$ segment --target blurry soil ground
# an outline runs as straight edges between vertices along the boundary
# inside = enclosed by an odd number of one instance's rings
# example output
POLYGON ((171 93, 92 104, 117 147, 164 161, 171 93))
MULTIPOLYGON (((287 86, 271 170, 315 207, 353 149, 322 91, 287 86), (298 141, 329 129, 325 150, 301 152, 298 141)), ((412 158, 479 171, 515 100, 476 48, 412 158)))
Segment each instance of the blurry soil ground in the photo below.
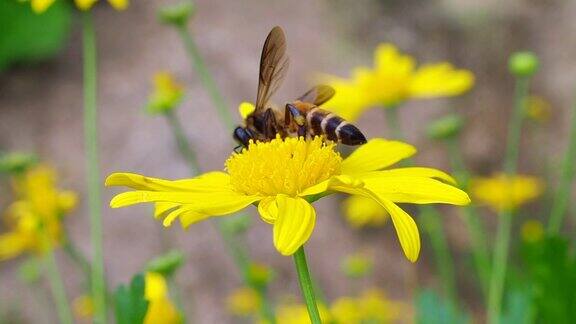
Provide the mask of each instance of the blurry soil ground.
MULTIPOLYGON (((554 109, 550 125, 526 127, 539 134, 525 137, 520 170, 527 173, 541 173, 547 161, 554 165, 566 141, 568 108, 573 98, 576 76, 574 33, 576 29, 576 3, 572 1, 496 1, 449 0, 439 1, 212 1, 204 0, 197 3, 198 13, 189 27, 232 110, 243 100, 253 100, 256 89, 258 59, 264 38, 272 26, 280 25, 286 30, 292 67, 277 99, 291 98, 307 89, 314 72, 327 72, 346 76, 352 66, 371 63, 372 50, 379 42, 390 41, 425 62, 449 59, 459 66, 472 69, 477 76, 477 87, 462 99, 410 102, 400 114, 409 141, 420 147, 419 164, 447 169, 446 152, 424 138, 424 129, 427 121, 456 105, 470 120, 463 143, 467 161, 476 172, 485 173, 498 169, 502 154, 506 123, 511 105, 512 80, 506 69, 507 56, 514 50, 533 49, 542 59, 542 72, 535 78, 534 92, 549 99, 554 109)), ((126 12, 118 13, 103 5, 96 8, 99 56, 99 92, 101 161, 103 177, 114 171, 131 171, 163 178, 187 177, 187 168, 178 153, 164 119, 145 115, 142 110, 150 88, 149 78, 158 70, 172 70, 187 86, 186 101, 178 112, 204 169, 220 169, 233 146, 230 135, 219 122, 209 99, 191 68, 176 32, 156 22, 156 9, 167 1, 135 1, 126 12)), ((81 45, 77 30, 62 55, 48 63, 29 68, 19 68, 0 76, 0 149, 34 151, 58 168, 62 176, 61 186, 84 193, 84 163, 83 159, 81 45)), ((391 226, 359 233, 349 229, 338 214, 336 198, 322 200, 314 234, 308 245, 311 270, 330 299, 374 284, 386 290, 391 298, 409 300, 419 282, 425 286, 437 286, 428 242, 424 236, 422 259, 414 265, 404 259, 391 226), (356 283, 350 282, 339 271, 340 258, 356 250, 367 250, 375 255, 376 265, 373 277, 356 283)), ((193 296, 185 303, 200 323, 234 323, 223 310, 225 295, 242 282, 211 223, 205 222, 184 231, 176 226, 167 230, 177 246, 185 250, 187 263, 179 274, 178 281, 185 294, 193 296)), ((106 204, 117 190, 103 189, 106 271, 110 287, 127 282, 151 258, 161 252, 160 224, 152 220, 149 205, 111 211, 106 204)), ((254 224, 247 237, 253 259, 270 265, 279 273, 273 288, 273 296, 299 293, 292 260, 279 255, 272 246, 270 226, 254 218, 254 224)), ((18 262, 2 264, 0 283, 1 303, 15 309, 25 309, 25 322, 46 323, 49 316, 55 316, 48 300, 14 278, 18 262)), ((457 271, 467 306, 478 311, 478 295, 472 291, 476 279, 466 258, 467 233, 454 208, 443 208, 449 238, 457 259, 457 271)), ((88 224, 84 194, 82 204, 67 222, 73 239, 85 253, 89 255, 88 224)), ((371 138, 386 134, 382 112, 374 109, 358 122, 371 138)), ((66 258, 59 255, 64 270, 69 296, 76 297, 81 291, 81 277, 66 258)), ((493 216, 486 215, 485 222, 493 224, 493 216)))

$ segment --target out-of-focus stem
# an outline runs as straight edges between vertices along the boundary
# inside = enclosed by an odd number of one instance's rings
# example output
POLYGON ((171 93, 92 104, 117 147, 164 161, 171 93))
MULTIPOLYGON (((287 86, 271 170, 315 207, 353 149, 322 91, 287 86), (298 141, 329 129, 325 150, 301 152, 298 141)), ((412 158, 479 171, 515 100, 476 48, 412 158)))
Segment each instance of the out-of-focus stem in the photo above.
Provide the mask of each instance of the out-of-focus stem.
POLYGON ((308 311, 310 319, 312 324, 322 324, 316 301, 314 293, 314 285, 310 277, 309 270, 307 264, 304 246, 302 246, 294 253, 294 259, 299 281, 302 293, 304 297, 308 311))
MULTIPOLYGON (((472 253, 480 281, 480 287, 485 296, 487 296, 488 285, 490 273, 490 254, 488 248, 485 232, 485 228, 480 219, 476 209, 471 205, 462 208, 462 210, 467 227, 471 237, 472 253)), ((446 142, 452 166, 458 182, 460 183, 464 190, 468 190, 470 177, 462 158, 458 143, 458 138, 450 138, 446 142)))
MULTIPOLYGON (((488 323, 493 324, 499 324, 502 305, 502 299, 507 268, 507 263, 510 238, 510 233, 512 225, 513 210, 507 209, 500 212, 498 216, 498 228, 496 236, 495 251, 494 250, 492 273, 490 279, 490 283, 488 301, 488 323)), ((516 174, 524 110, 523 109, 528 92, 529 84, 529 78, 521 77, 516 80, 514 107, 509 125, 506 151, 504 161, 504 171, 508 176, 512 176, 516 174)))
POLYGON ((181 154, 185 159, 190 169, 192 175, 197 175, 199 172, 199 166, 195 152, 192 150, 184 132, 181 124, 174 111, 168 111, 165 115, 171 128, 181 154))
POLYGON ((554 197, 548 229, 550 233, 555 234, 559 232, 561 226, 567 210, 570 197, 571 190, 576 170, 576 105, 572 107, 571 127, 568 148, 565 155, 558 187, 554 197))
POLYGON ((223 97, 218 88, 214 79, 208 69, 202 56, 199 51, 197 46, 192 36, 185 25, 177 26, 178 31, 191 61, 198 75, 203 86, 210 96, 212 101, 221 120, 225 125, 228 130, 232 131, 235 126, 234 120, 223 97))
POLYGON ((66 294, 65 289, 60 272, 55 256, 53 247, 48 236, 47 230, 43 230, 44 242, 48 247, 48 250, 45 252, 44 259, 47 275, 50 285, 53 298, 55 303, 60 323, 67 324, 73 324, 73 319, 69 303, 66 294))
POLYGON ((100 187, 101 183, 99 165, 98 148, 96 88, 97 84, 96 38, 91 14, 90 11, 83 13, 82 24, 84 75, 84 122, 87 177, 88 204, 90 219, 90 234, 93 253, 91 279, 92 296, 94 304, 94 322, 99 324, 107 322, 103 251, 102 247, 102 229, 101 206, 100 187))

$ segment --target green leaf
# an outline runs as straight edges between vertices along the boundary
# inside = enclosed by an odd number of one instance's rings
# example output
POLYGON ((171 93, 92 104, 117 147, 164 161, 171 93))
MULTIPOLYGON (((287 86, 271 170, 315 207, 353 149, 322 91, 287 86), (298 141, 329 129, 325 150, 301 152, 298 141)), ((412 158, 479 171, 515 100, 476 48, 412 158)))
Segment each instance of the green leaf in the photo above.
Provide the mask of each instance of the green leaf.
POLYGON ((0 0, 0 72, 15 64, 35 63, 54 56, 61 50, 68 38, 70 31, 72 12, 70 4, 66 1, 56 1, 44 14, 35 14, 31 9, 29 2, 19 2, 15 0, 0 0))
POLYGON ((455 308, 451 303, 432 290, 427 289, 422 291, 417 295, 415 305, 416 303, 417 312, 416 323, 421 324, 437 324, 460 323, 471 323, 469 316, 455 308))
POLYGON ((148 307, 148 302, 145 298, 145 281, 143 275, 140 273, 134 276, 129 286, 122 285, 117 288, 114 294, 115 311, 116 321, 117 324, 138 324, 143 323, 148 307))

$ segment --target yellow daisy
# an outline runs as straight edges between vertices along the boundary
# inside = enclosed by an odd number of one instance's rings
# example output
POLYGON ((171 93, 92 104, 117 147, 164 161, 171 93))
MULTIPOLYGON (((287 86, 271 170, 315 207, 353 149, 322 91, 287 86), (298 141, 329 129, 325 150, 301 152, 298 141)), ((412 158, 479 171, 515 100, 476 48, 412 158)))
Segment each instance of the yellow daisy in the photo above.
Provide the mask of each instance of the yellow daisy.
POLYGON ((153 272, 147 272, 145 276, 145 299, 149 302, 147 311, 144 320, 143 324, 177 324, 182 323, 182 318, 177 308, 170 299, 168 290, 165 278, 161 274, 153 272))
POLYGON ((234 153, 226 162, 226 172, 214 171, 189 179, 172 181, 152 178, 130 173, 114 173, 106 179, 106 186, 126 186, 135 190, 116 195, 110 203, 112 209, 140 203, 152 202, 156 204, 155 217, 164 217, 164 225, 168 226, 178 217, 184 227, 210 217, 230 214, 257 203, 260 216, 266 222, 273 225, 273 241, 276 248, 282 255, 291 255, 310 238, 315 224, 316 212, 310 203, 331 192, 341 192, 368 197, 382 205, 390 215, 397 232, 400 243, 408 259, 414 262, 418 256, 420 248, 420 240, 417 227, 413 219, 395 203, 414 203, 418 204, 443 203, 466 206, 470 201, 467 194, 454 186, 453 178, 437 169, 416 167, 381 170, 399 161, 413 155, 416 151, 413 146, 401 142, 375 139, 360 147, 344 160, 335 149, 335 144, 317 137, 313 139, 293 138, 282 139, 278 137, 272 141, 252 143, 240 153, 234 153))
POLYGON ((62 219, 76 204, 76 193, 69 191, 59 191, 56 186, 56 175, 54 170, 46 166, 38 166, 29 170, 20 178, 16 178, 14 182, 14 190, 18 199, 8 207, 6 218, 10 232, 0 234, 0 260, 12 258, 26 252, 41 253, 53 248, 61 242, 63 233, 62 224, 62 219))
POLYGON ((373 323, 389 323, 400 322, 402 318, 406 318, 408 308, 407 304, 388 299, 383 291, 376 289, 369 289, 364 291, 357 297, 343 297, 339 298, 332 303, 330 310, 335 323, 350 324, 373 323))
POLYGON ((544 185, 541 180, 535 177, 521 175, 509 176, 502 173, 498 173, 491 177, 478 177, 471 180, 470 191, 473 197, 479 202, 485 204, 497 212, 516 209, 540 196, 544 189, 544 185))
POLYGON ((409 99, 416 98, 425 98, 446 97, 459 95, 469 90, 474 85, 474 76, 470 71, 457 69, 447 62, 428 64, 417 67, 413 58, 402 53, 392 44, 385 43, 379 45, 375 51, 373 68, 359 67, 353 69, 351 79, 345 79, 329 75, 319 78, 336 89, 336 95, 324 105, 328 109, 351 121, 357 119, 366 109, 376 106, 381 106, 385 108, 391 108, 409 99))

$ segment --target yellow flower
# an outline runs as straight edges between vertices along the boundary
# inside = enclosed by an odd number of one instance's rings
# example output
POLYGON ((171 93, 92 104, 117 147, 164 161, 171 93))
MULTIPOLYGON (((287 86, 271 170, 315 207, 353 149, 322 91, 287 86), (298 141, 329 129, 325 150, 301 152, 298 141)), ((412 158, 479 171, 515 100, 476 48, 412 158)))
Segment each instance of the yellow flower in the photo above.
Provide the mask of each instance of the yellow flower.
POLYGON ((183 86, 174 79, 173 75, 168 72, 163 71, 155 74, 153 79, 154 87, 153 91, 149 98, 147 106, 147 111, 154 114, 167 112, 177 107, 178 104, 182 101, 184 93, 183 90, 183 86))
POLYGON ((538 197, 543 191, 544 184, 538 178, 524 175, 509 176, 499 173, 491 177, 480 177, 472 179, 470 189, 472 196, 480 202, 486 204, 495 211, 513 210, 521 206, 538 197))
POLYGON ((358 278, 363 277, 367 275, 372 271, 373 265, 373 261, 371 256, 365 253, 357 253, 346 256, 341 264, 342 271, 349 277, 354 278, 358 278))
POLYGON ((528 97, 525 107, 525 112, 527 117, 534 121, 544 123, 550 119, 551 107, 550 103, 542 97, 533 95, 528 97))
POLYGON ((459 95, 469 90, 474 85, 474 75, 469 71, 456 69, 449 63, 445 62, 423 65, 417 68, 413 58, 400 52, 394 45, 385 43, 378 46, 375 52, 373 68, 361 67, 353 69, 351 79, 344 79, 329 75, 319 78, 336 89, 336 94, 333 99, 326 103, 325 107, 347 119, 352 121, 358 118, 361 113, 374 106, 382 106, 386 108, 391 108, 411 98, 429 98, 453 96, 459 95))
POLYGON ((401 303, 388 300, 382 291, 375 289, 365 290, 359 297, 342 297, 333 302, 330 311, 333 317, 335 323, 342 324, 382 323, 390 323, 398 321, 405 312, 406 305, 401 303))
POLYGON ((363 196, 355 195, 344 200, 342 206, 345 217, 349 224, 354 228, 371 227, 379 227, 385 225, 389 217, 389 216, 385 209, 377 202, 372 199, 363 196))
MULTIPOLYGON (((305 305, 296 303, 290 303, 288 304, 284 304, 279 306, 276 311, 276 318, 277 324, 309 324, 310 322, 309 314, 305 305)), ((318 304, 318 309, 322 323, 332 323, 332 318, 329 311, 322 303, 318 304)))
POLYGON ((112 208, 123 207, 139 203, 156 202, 155 216, 164 218, 164 225, 169 226, 177 217, 186 226, 213 216, 231 214, 257 202, 259 214, 264 221, 273 225, 273 241, 276 248, 282 255, 291 255, 308 240, 314 228, 316 213, 310 202, 321 196, 336 191, 368 197, 375 200, 387 210, 397 231, 400 243, 408 259, 414 262, 418 256, 420 248, 420 240, 416 222, 395 203, 414 203, 418 204, 441 203, 465 205, 470 202, 468 194, 450 185, 455 182, 450 176, 436 169, 415 167, 381 170, 414 154, 416 150, 413 146, 401 142, 375 139, 360 147, 347 158, 343 160, 335 150, 335 144, 317 137, 313 139, 293 138, 282 139, 278 137, 272 141, 252 143, 239 154, 235 153, 225 162, 227 172, 210 172, 191 179, 171 181, 146 177, 130 173, 117 173, 110 175, 106 181, 106 186, 126 186, 136 190, 117 195, 110 203, 112 208))
POLYGON ((12 258, 26 252, 32 252, 41 253, 53 248, 60 243, 62 236, 62 217, 76 205, 76 194, 70 191, 59 191, 56 187, 56 175, 53 169, 46 166, 38 166, 29 170, 21 177, 15 178, 14 185, 17 200, 9 206, 6 215, 10 231, 0 235, 0 260, 12 258))
MULTIPOLYGON (((46 11, 56 0, 31 0, 31 5, 32 9, 35 13, 40 14, 46 11)), ((77 7, 81 10, 88 10, 92 8, 92 6, 99 0, 74 0, 77 7)), ((117 10, 123 10, 127 8, 130 0, 107 0, 113 8, 117 10)))
POLYGON ((94 309, 93 300, 90 295, 82 295, 74 299, 73 303, 73 307, 74 313, 78 319, 88 319, 92 317, 94 313, 94 309))
POLYGON ((544 235, 544 230, 543 226, 541 222, 537 220, 528 220, 522 224, 521 229, 521 236, 524 242, 533 243, 540 241, 544 235))
POLYGON ((180 314, 176 307, 172 303, 170 299, 165 279, 161 274, 153 272, 147 272, 145 276, 145 299, 149 302, 147 311, 144 320, 144 324, 174 324, 181 323, 182 319, 180 314))
POLYGON ((234 315, 241 316, 247 316, 256 314, 258 311, 262 302, 260 296, 257 291, 252 288, 248 287, 244 287, 234 290, 227 298, 227 308, 230 313, 234 315))

